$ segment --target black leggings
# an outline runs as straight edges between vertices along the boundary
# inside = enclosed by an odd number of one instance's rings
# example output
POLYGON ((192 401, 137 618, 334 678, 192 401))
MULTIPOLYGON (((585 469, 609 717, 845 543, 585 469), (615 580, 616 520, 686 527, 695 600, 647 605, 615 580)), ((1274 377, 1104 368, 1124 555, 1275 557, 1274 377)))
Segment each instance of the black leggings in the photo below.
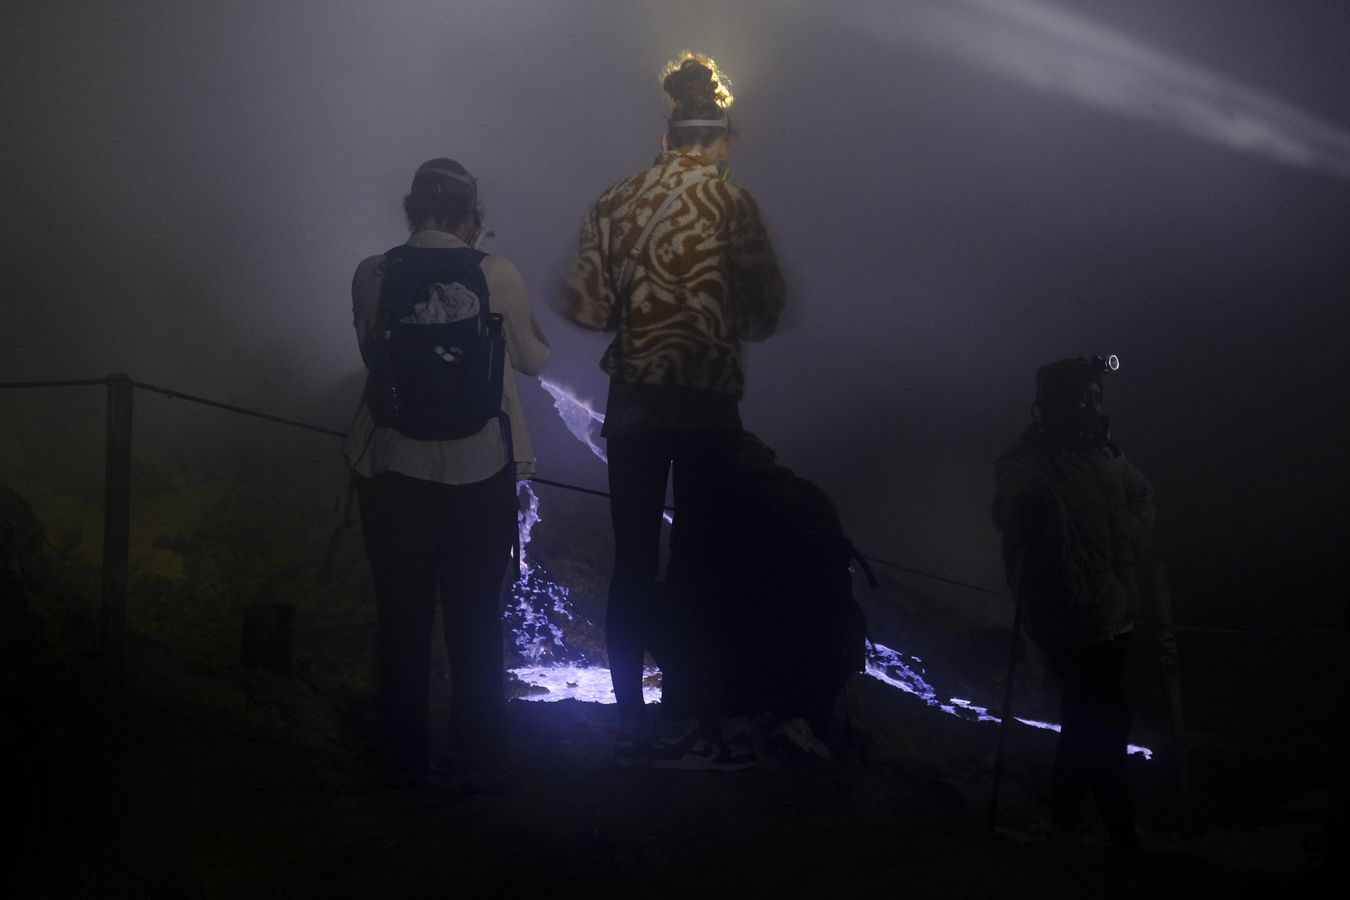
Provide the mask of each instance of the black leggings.
POLYGON ((1130 639, 1127 632, 1108 640, 1077 647, 1053 657, 1053 663, 1064 685, 1061 707, 1061 730, 1053 770, 1052 812, 1055 825, 1071 827, 1077 824, 1081 806, 1089 789, 1094 793, 1099 810, 1114 842, 1128 845, 1134 838, 1133 815, 1128 783, 1127 742, 1131 718, 1121 680, 1130 639))
POLYGON ((377 607, 376 661, 380 708, 385 725, 383 755, 394 770, 425 770, 429 760, 428 708, 432 625, 437 604, 441 607, 451 679, 450 741, 470 765, 487 765, 503 751, 505 713, 500 592, 508 563, 515 525, 514 477, 509 465, 487 480, 463 485, 446 485, 387 472, 357 482, 364 537, 373 579, 377 607))
POLYGON ((608 439, 608 471, 615 544, 615 557, 606 618, 606 641, 616 701, 621 717, 639 714, 643 706, 642 681, 644 653, 649 648, 655 586, 659 572, 661 523, 668 476, 673 475, 673 493, 681 533, 704 539, 718 530, 718 505, 723 481, 731 470, 738 433, 730 430, 659 428, 608 439))

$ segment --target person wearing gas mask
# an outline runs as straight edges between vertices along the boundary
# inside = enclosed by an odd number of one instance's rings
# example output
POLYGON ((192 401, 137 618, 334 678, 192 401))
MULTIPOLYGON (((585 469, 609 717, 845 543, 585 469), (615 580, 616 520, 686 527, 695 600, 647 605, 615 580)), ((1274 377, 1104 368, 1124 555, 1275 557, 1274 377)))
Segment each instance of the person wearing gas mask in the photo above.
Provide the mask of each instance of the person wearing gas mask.
POLYGON ((1080 811, 1090 791, 1115 846, 1137 847, 1126 765, 1130 714, 1121 682, 1138 600, 1135 582, 1137 561, 1149 537, 1154 517, 1154 495, 1151 485, 1111 440, 1110 420, 1102 408, 1103 375, 1119 366, 1115 356, 1065 359, 1039 367, 1032 423, 997 460, 993 517, 1002 535, 1006 575, 1030 636, 1046 655, 1063 684, 1060 733, 1053 770, 1052 823, 1058 840, 1076 844, 1080 830, 1080 811))

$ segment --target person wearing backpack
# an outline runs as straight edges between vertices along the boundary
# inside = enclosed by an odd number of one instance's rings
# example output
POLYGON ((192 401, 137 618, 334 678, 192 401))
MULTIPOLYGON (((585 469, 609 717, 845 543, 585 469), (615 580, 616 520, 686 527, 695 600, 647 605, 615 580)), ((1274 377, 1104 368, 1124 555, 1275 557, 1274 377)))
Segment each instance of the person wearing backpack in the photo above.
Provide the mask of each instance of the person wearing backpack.
POLYGON ((660 534, 667 480, 673 474, 674 505, 684 534, 706 536, 718 530, 720 483, 730 473, 741 426, 739 403, 745 385, 741 341, 764 339, 774 331, 785 301, 784 283, 754 198, 718 173, 730 150, 729 94, 709 58, 690 53, 669 68, 663 86, 673 105, 661 153, 651 167, 606 189, 583 220, 577 259, 565 293, 565 315, 583 327, 616 332, 600 363, 610 378, 605 424, 615 556, 606 616, 607 648, 619 718, 614 762, 624 766, 645 764, 685 768, 741 768, 749 760, 724 745, 706 718, 700 729, 687 714, 676 720, 664 702, 660 736, 654 739, 642 692, 643 663, 659 566, 660 534))
POLYGON ((376 603, 376 670, 382 726, 380 757, 383 775, 397 786, 427 785, 432 775, 428 711, 432 625, 439 604, 451 677, 450 746, 465 780, 503 777, 505 741, 500 593, 516 535, 516 480, 534 473, 533 453, 511 369, 536 376, 549 360, 549 345, 533 315, 522 278, 511 262, 473 248, 483 220, 476 181, 457 161, 438 157, 418 167, 403 205, 411 235, 404 244, 360 263, 352 282, 353 321, 369 380, 343 453, 354 472, 376 603))
POLYGON ((1138 603, 1135 567, 1151 533, 1155 511, 1153 487, 1110 439, 1110 419, 1102 410, 1102 375, 1119 367, 1115 357, 1079 357, 1046 364, 1036 372, 1035 420, 997 461, 993 517, 1001 533, 1007 578, 1030 637, 1047 656, 1062 681, 1061 728, 1053 769, 1052 824, 1061 843, 1076 844, 1082 803, 1091 790, 1114 845, 1137 847, 1126 764, 1130 713, 1121 680, 1138 603))

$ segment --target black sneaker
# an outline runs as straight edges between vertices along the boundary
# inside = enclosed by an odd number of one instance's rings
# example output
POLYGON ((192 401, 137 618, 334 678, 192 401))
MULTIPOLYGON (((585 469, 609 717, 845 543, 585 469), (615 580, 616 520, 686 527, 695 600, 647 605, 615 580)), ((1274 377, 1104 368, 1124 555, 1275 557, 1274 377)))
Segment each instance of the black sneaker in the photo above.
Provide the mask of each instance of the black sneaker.
POLYGON ((653 738, 653 729, 650 719, 644 715, 640 716, 621 718, 615 741, 613 760, 615 766, 625 768, 635 768, 647 765, 653 738))
POLYGON ((648 765, 652 743, 651 738, 645 737, 618 735, 615 741, 613 760, 615 766, 623 768, 634 768, 648 765))
POLYGON ((657 739, 650 745, 649 764, 654 768, 683 770, 728 771, 738 771, 754 765, 757 759, 752 751, 737 748, 721 742, 709 740, 701 736, 696 731, 677 741, 657 739))

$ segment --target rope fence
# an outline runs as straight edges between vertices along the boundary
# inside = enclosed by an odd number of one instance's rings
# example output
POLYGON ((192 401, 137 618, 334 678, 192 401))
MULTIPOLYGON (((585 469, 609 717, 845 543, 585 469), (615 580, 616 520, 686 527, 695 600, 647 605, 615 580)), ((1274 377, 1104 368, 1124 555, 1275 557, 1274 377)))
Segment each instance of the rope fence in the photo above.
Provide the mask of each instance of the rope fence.
POLYGON ((251 417, 287 425, 297 428, 345 439, 348 435, 347 433, 253 410, 141 382, 131 381, 134 387, 163 395, 172 399, 179 399, 251 417))
MULTIPOLYGON (((92 379, 0 382, 0 390, 15 389, 34 389, 102 385, 113 389, 119 386, 136 388, 164 396, 300 429, 344 439, 349 436, 347 432, 332 429, 131 379, 122 374, 113 374, 105 377, 92 379)), ((1325 628, 1253 629, 1220 628, 1140 620, 1136 624, 1173 629, 1186 632, 1231 635, 1273 636, 1300 636, 1342 634, 1348 631, 1346 627, 1325 628)), ((937 574, 860 552, 864 559, 895 570, 990 596, 1006 597, 1007 593, 937 574)), ((609 498, 609 492, 560 481, 532 476, 529 482, 596 497, 609 498)), ((127 402, 127 415, 131 411, 127 402)))
POLYGON ((0 389, 17 389, 101 385, 107 385, 111 379, 107 377, 98 379, 50 381, 16 382, 10 382, 0 383, 0 389))
MULTIPOLYGON (((127 606, 130 569, 130 540, 132 413, 134 391, 138 389, 237 414, 344 439, 347 433, 130 379, 125 373, 115 373, 101 379, 0 382, 0 390, 53 388, 104 385, 107 390, 107 418, 105 446, 105 489, 102 576, 104 666, 107 686, 116 693, 124 681, 127 606)), ((1175 760, 1183 821, 1192 822, 1189 761, 1181 689, 1177 636, 1179 632, 1262 637, 1345 634, 1347 628, 1237 629, 1174 624, 1165 565, 1158 565, 1155 573, 1158 580, 1158 622, 1142 621, 1137 624, 1158 628, 1163 674, 1168 685, 1175 760)), ((1012 707, 1020 604, 1017 603, 1004 687, 1003 713, 994 767, 988 822, 991 831, 997 822, 999 790, 1012 707)), ((886 567, 989 596, 1005 597, 1005 593, 855 551, 854 560, 875 585, 867 560, 886 567)), ((597 497, 609 497, 607 492, 544 478, 531 478, 534 483, 597 497)), ((350 524, 350 508, 328 542, 320 570, 322 580, 335 551, 338 537, 350 524)))

